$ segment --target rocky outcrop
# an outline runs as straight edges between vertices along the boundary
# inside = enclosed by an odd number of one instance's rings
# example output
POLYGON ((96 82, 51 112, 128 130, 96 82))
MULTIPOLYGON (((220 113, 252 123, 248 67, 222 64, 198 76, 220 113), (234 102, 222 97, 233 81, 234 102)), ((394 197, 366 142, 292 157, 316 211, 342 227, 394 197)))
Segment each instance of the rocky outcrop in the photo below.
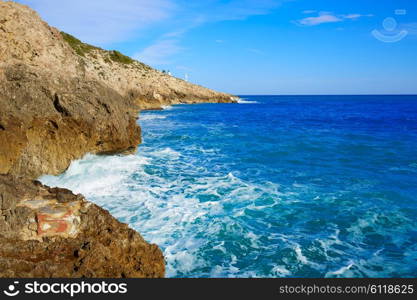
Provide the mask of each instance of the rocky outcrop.
POLYGON ((86 152, 101 153, 121 152, 134 150, 140 141, 140 130, 136 123, 136 112, 131 101, 99 82, 53 75, 49 70, 45 71, 20 63, 4 65, 0 71, 0 122, 1 126, 0 135, 0 173, 26 176, 30 178, 36 178, 43 174, 58 174, 66 169, 72 160, 82 157, 86 152))
POLYGON ((48 188, 37 182, 14 177, 10 175, 0 175, 0 230, 1 234, 0 259, 0 277, 96 277, 100 278, 109 277, 164 277, 164 262, 162 254, 157 246, 146 243, 140 235, 126 225, 120 223, 106 211, 84 199, 83 195, 74 195, 70 190, 55 188, 48 188))
POLYGON ((0 2, 0 146, 0 173, 26 176, 30 178, 36 178, 42 174, 58 174, 66 169, 71 161, 81 157, 86 153, 109 153, 135 150, 140 141, 140 130, 136 123, 138 107, 134 105, 133 99, 123 96, 105 83, 93 79, 85 74, 81 57, 79 57, 62 37, 60 32, 44 23, 36 13, 24 6, 11 2, 0 2))
POLYGON ((162 254, 156 246, 149 245, 136 233, 114 219, 105 211, 66 190, 52 189, 31 181, 43 174, 59 174, 67 168, 72 160, 80 158, 86 153, 107 154, 133 152, 140 142, 140 129, 136 122, 139 109, 156 109, 164 105, 203 102, 233 102, 233 96, 207 89, 170 76, 131 59, 116 51, 108 51, 86 44, 48 25, 33 11, 27 7, 13 2, 0 1, 0 196, 1 204, 0 227, 0 276, 35 277, 159 277, 164 275, 162 254))
POLYGON ((154 109, 168 104, 205 102, 231 102, 231 96, 200 87, 162 73, 129 58, 116 51, 107 51, 85 44, 66 34, 62 34, 56 29, 43 22, 35 12, 24 6, 11 2, 0 2, 0 145, 0 173, 22 175, 35 178, 42 174, 57 174, 65 170, 73 159, 79 158, 86 153, 114 153, 134 150, 140 142, 140 132, 136 122, 138 109, 154 109))
POLYGON ((158 109, 163 106, 175 104, 188 103, 214 102, 219 103, 235 102, 234 97, 228 94, 216 92, 212 90, 196 85, 190 83, 154 69, 142 63, 129 59, 114 51, 107 51, 87 45, 89 50, 84 52, 82 57, 86 75, 93 80, 102 81, 122 95, 131 99, 142 109, 158 109))

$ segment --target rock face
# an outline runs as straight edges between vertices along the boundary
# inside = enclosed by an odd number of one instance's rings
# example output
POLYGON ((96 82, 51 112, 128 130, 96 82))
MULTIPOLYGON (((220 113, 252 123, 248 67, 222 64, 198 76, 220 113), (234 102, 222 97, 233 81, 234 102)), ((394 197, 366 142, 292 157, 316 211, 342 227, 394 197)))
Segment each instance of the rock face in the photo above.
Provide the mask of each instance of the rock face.
POLYGON ((164 277, 164 262, 162 254, 157 246, 146 243, 140 235, 126 225, 120 223, 106 211, 87 201, 80 195, 74 195, 71 191, 63 189, 46 187, 38 182, 14 177, 10 175, 0 175, 0 205, 1 209, 0 220, 1 241, 0 252, 0 277, 100 277, 164 277))
POLYGON ((71 78, 54 76, 51 72, 42 70, 23 64, 3 65, 0 70, 0 103, 1 107, 0 120, 0 173, 7 174, 23 175, 32 178, 36 178, 44 173, 58 174, 65 170, 73 159, 81 158, 86 152, 103 153, 120 152, 134 150, 140 141, 140 130, 136 123, 136 113, 131 101, 99 82, 87 81, 77 77, 71 78))
POLYGON ((85 44, 66 34, 62 34, 56 29, 43 22, 35 12, 24 6, 11 2, 0 1, 0 145, 0 174, 11 174, 28 176, 34 178, 46 173, 58 174, 65 170, 73 159, 78 159, 86 153, 113 153, 135 150, 140 141, 140 132, 136 122, 138 109, 154 109, 166 105, 180 103, 211 102, 233 102, 231 96, 194 85, 155 70, 141 63, 124 56, 116 51, 107 51, 85 44))
POLYGON ((157 109, 163 105, 204 102, 234 102, 234 98, 230 95, 203 88, 162 73, 127 57, 116 51, 108 51, 82 43, 74 37, 60 32, 47 24, 30 8, 13 2, 0 1, 0 196, 1 204, 0 227, 0 276, 33 277, 81 277, 159 277, 164 275, 163 258, 159 249, 144 242, 140 235, 114 219, 107 212, 64 190, 52 189, 30 181, 44 174, 59 174, 67 168, 72 160, 80 158, 86 153, 107 154, 133 152, 140 142, 140 129, 136 122, 139 109, 157 109))

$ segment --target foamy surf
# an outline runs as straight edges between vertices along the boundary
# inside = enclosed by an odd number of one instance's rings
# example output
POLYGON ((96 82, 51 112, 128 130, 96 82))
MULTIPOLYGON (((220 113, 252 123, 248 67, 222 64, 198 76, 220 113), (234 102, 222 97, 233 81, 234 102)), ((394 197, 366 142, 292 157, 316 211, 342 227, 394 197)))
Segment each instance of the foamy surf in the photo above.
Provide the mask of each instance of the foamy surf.
POLYGON ((255 101, 250 101, 243 99, 239 98, 237 101, 238 104, 259 104, 259 102, 255 101))
MULTIPOLYGON (((389 107, 381 117, 371 109, 380 104, 379 98, 369 104, 364 99, 348 101, 325 97, 319 101, 305 97, 247 97, 250 102, 258 101, 264 105, 183 105, 180 110, 143 112, 140 117, 144 140, 136 155, 107 157, 90 155, 73 163, 65 173, 57 177, 47 176, 41 178, 45 184, 69 188, 110 211, 116 217, 138 231, 148 241, 160 246, 166 259, 167 277, 388 277, 410 276, 415 273, 417 252, 415 202, 411 196, 415 194, 414 150, 415 136, 406 134, 404 128, 415 126, 414 122, 397 125, 399 118, 413 119, 417 113, 412 111, 408 102, 394 110, 389 107), (394 140, 401 136, 395 144, 400 153, 393 152, 392 144, 386 142, 388 136, 394 140), (355 115, 354 125, 346 121, 346 116, 355 115), (396 186, 407 186, 406 193, 396 186)), ((393 105, 400 103, 396 97, 393 105)))
POLYGON ((140 115, 139 120, 141 121, 158 120, 164 119, 166 118, 165 116, 155 115, 148 115, 144 114, 146 115, 140 115))
MULTIPOLYGON (((163 173, 170 172, 181 162, 177 160, 181 154, 169 148, 154 150, 144 148, 143 155, 131 156, 100 156, 88 155, 81 160, 73 162, 67 171, 59 176, 43 176, 40 180, 47 185, 64 187, 84 195, 90 200, 110 210, 114 216, 137 230, 149 241, 162 247, 167 261, 167 276, 174 277, 192 273, 199 269, 211 269, 210 262, 201 257, 202 250, 215 242, 209 239, 222 233, 224 220, 228 220, 230 226, 237 226, 236 233, 240 241, 246 241, 253 247, 257 248, 258 238, 252 231, 243 230, 238 223, 229 217, 224 205, 232 206, 239 201, 247 202, 245 206, 237 205, 233 214, 245 215, 245 207, 250 207, 251 197, 258 197, 265 192, 270 193, 276 191, 276 187, 261 187, 243 181, 231 173, 221 176, 204 175, 198 168, 190 169, 191 165, 182 170, 201 175, 191 181, 185 178, 186 174, 177 169, 178 175, 171 178, 163 173), (171 166, 154 173, 153 166, 160 164, 171 166)), ((239 268, 235 267, 236 257, 226 253, 230 260, 223 267, 217 266, 210 273, 220 276, 239 276, 239 268)))

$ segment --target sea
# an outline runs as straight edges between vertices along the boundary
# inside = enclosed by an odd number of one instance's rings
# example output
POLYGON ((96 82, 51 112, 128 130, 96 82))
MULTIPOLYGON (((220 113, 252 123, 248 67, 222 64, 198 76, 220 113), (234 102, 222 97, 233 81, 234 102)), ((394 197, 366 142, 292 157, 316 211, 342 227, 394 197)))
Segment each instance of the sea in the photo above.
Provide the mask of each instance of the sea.
POLYGON ((238 104, 206 104, 170 106, 161 111, 142 111, 138 121, 143 131, 143 141, 135 155, 98 156, 89 154, 82 159, 73 162, 66 172, 58 176, 44 176, 39 179, 45 184, 68 188, 108 210, 118 219, 139 232, 148 242, 157 244, 164 253, 167 277, 364 277, 415 277, 417 273, 417 96, 242 96, 238 104))

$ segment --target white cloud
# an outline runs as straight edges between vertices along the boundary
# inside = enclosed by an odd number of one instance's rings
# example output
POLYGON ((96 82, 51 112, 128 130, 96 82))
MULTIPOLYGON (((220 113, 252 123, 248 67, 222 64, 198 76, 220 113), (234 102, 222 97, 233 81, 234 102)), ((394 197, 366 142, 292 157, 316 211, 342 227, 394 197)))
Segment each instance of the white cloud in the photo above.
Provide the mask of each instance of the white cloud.
POLYGON ((166 65, 172 63, 172 57, 184 49, 178 45, 179 41, 175 39, 164 39, 158 41, 142 50, 142 51, 132 57, 147 64, 154 66, 166 65))
POLYGON ((322 15, 315 17, 308 17, 301 20, 298 23, 302 25, 309 26, 313 26, 325 23, 331 23, 340 22, 344 21, 340 18, 330 14, 322 14, 322 15))
POLYGON ((147 28, 151 25, 166 19, 174 12, 175 6, 171 0, 123 0, 119 1, 109 0, 74 0, 68 1, 46 0, 20 0, 19 2, 26 4, 38 11, 45 20, 52 25, 70 33, 76 36, 82 40, 93 44, 104 45, 115 42, 123 41, 136 32, 147 28))
POLYGON ((295 23, 300 25, 307 26, 314 26, 326 23, 337 23, 342 22, 346 20, 356 20, 363 17, 370 17, 374 16, 370 14, 363 15, 365 14, 352 14, 340 15, 336 15, 330 12, 325 12, 323 11, 318 13, 318 16, 312 17, 307 17, 297 21, 295 23))
POLYGON ((373 15, 371 14, 365 14, 367 15, 359 14, 347 14, 349 15, 344 15, 343 18, 345 19, 349 19, 354 20, 358 19, 362 17, 373 17, 373 15))

